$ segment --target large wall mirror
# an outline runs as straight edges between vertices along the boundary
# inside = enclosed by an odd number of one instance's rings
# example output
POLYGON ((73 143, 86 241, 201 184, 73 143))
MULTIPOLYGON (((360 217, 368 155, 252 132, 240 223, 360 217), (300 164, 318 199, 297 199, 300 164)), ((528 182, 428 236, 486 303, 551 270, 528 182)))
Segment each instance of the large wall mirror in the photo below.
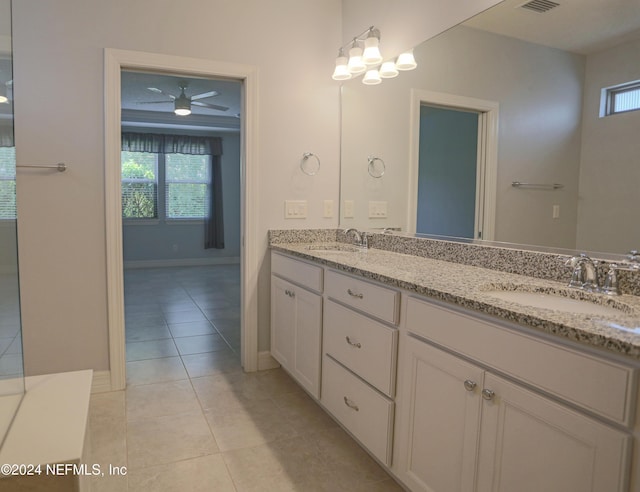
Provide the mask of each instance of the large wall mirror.
POLYGON ((0 447, 10 426, 24 393, 23 364, 18 280, 17 233, 16 226, 16 172, 15 149, 13 135, 13 92, 11 22, 11 0, 0 0, 0 447))
POLYGON ((367 229, 396 228, 408 233, 425 233, 536 246, 621 254, 640 247, 640 230, 636 219, 640 196, 640 111, 625 111, 634 105, 633 90, 628 91, 628 107, 618 105, 619 113, 606 115, 616 94, 622 94, 625 84, 640 83, 640 5, 637 0, 555 0, 548 11, 527 8, 522 0, 507 0, 414 48, 418 68, 372 87, 362 84, 360 78, 348 80, 342 87, 341 226, 367 229), (372 157, 384 163, 383 175, 368 172, 372 157), (441 154, 440 164, 424 164, 424 160, 441 154), (458 221, 456 214, 466 217, 459 228, 448 227, 458 221), (466 155, 472 161, 469 166, 459 165, 466 155))

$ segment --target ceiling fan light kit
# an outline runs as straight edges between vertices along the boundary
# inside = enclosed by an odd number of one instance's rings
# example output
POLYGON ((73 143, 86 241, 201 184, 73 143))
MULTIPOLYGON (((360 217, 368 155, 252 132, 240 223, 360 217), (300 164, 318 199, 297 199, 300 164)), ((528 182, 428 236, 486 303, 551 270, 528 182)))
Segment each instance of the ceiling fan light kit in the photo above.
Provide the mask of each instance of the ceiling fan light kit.
POLYGON ((147 87, 148 90, 157 94, 163 94, 171 99, 167 101, 154 101, 140 102, 137 104, 161 104, 174 103, 174 113, 179 116, 189 116, 192 112, 192 106, 197 106, 211 109, 219 111, 228 111, 229 107, 211 104, 199 101, 199 100, 220 95, 217 91, 210 91, 192 96, 188 96, 184 93, 188 86, 187 81, 181 81, 179 85, 180 90, 180 94, 177 96, 166 92, 161 89, 154 87, 147 87))
POLYGON ((381 78, 392 78, 398 75, 398 70, 414 70, 417 66, 412 52, 403 53, 398 57, 396 62, 390 60, 384 61, 379 49, 380 35, 380 30, 372 26, 355 37, 348 43, 339 48, 338 56, 336 59, 334 72, 332 76, 333 80, 347 80, 361 73, 366 72, 361 82, 367 85, 376 85, 381 83, 381 78), (345 56, 344 51, 349 46, 349 59, 345 56), (360 45, 364 45, 364 51, 360 45))

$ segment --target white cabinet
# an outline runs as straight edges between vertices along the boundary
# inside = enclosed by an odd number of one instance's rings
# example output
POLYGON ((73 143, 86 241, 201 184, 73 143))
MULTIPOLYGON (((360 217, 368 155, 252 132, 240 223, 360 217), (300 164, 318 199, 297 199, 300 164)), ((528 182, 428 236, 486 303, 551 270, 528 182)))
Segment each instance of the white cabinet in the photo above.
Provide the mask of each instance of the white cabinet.
POLYGON ((400 296, 398 291, 329 270, 325 277, 325 294, 327 298, 324 306, 323 339, 322 404, 366 449, 382 463, 390 466, 392 457, 395 402, 396 361, 398 332, 397 328, 381 322, 397 323, 400 296))
MULTIPOLYGON (((320 398, 321 343, 322 329, 322 296, 275 275, 280 271, 272 268, 271 287, 271 355, 312 395, 316 398, 320 398)), ((292 271, 299 271, 305 267, 318 268, 298 261, 301 267, 292 271)), ((291 266, 290 262, 297 261, 286 258, 285 264, 291 266)))
MULTIPOLYGON (((401 345, 403 384, 396 430, 397 474, 412 490, 435 492, 469 491, 568 492, 609 492, 626 490, 631 441, 629 434, 599 421, 522 385, 494 374, 491 370, 436 347, 412 332, 412 328, 428 333, 426 326, 438 319, 451 329, 456 329, 465 321, 452 312, 448 312, 449 320, 443 319, 444 314, 434 307, 428 318, 426 308, 414 311, 419 317, 408 315, 407 330, 401 345)), ((533 354, 517 353, 514 357, 529 358, 533 354)), ((491 344, 490 336, 484 343, 491 344)))

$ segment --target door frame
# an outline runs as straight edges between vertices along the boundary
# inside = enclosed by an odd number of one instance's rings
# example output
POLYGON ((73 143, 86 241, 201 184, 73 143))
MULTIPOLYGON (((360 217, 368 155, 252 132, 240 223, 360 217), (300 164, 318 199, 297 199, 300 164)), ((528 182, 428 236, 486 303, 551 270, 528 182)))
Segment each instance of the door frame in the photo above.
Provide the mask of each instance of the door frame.
POLYGON ((105 48, 104 54, 105 88, 104 110, 105 118, 105 196, 107 295, 110 378, 111 391, 126 388, 123 255, 122 238, 121 172, 121 71, 128 69, 234 79, 243 82, 241 143, 241 362, 245 371, 252 372, 258 370, 258 343, 257 296, 259 261, 257 234, 257 155, 257 69, 252 66, 194 58, 135 51, 105 48))
POLYGON ((478 152, 475 230, 475 236, 481 231, 481 238, 490 241, 494 239, 495 227, 497 172, 498 136, 498 118, 499 106, 498 102, 438 92, 415 89, 411 89, 410 106, 410 147, 408 181, 408 187, 407 232, 416 234, 419 158, 420 108, 423 104, 453 109, 475 112, 479 114, 478 129, 478 152))

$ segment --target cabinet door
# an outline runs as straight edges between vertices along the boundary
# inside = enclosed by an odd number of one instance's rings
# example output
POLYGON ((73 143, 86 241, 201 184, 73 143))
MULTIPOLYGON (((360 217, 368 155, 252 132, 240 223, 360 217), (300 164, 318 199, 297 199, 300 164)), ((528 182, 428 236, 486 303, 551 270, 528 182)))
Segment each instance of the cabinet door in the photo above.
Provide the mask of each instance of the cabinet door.
POLYGON ((294 328, 295 332, 294 353, 294 364, 291 370, 295 378, 315 397, 319 399, 320 393, 321 345, 322 327, 322 297, 301 288, 293 287, 293 295, 296 310, 294 328))
POLYGON ((415 491, 444 492, 473 491, 481 401, 480 392, 483 386, 483 370, 461 359, 447 353, 411 336, 406 336, 403 348, 404 372, 404 388, 401 406, 403 414, 399 447, 401 456, 399 460, 400 478, 415 491))
POLYGON ((294 330, 296 315, 295 297, 291 294, 295 288, 292 284, 272 275, 271 280, 271 354, 287 371, 292 371, 294 364, 294 352, 295 332, 294 330))
POLYGON ((322 318, 322 297, 297 286, 278 277, 271 276, 271 354, 295 379, 315 397, 319 399, 320 383, 322 318))
POLYGON ((486 374, 484 388, 493 392, 482 397, 491 398, 483 401, 478 470, 478 491, 559 492, 609 492, 626 490, 626 481, 630 441, 628 435, 495 375, 486 374))

